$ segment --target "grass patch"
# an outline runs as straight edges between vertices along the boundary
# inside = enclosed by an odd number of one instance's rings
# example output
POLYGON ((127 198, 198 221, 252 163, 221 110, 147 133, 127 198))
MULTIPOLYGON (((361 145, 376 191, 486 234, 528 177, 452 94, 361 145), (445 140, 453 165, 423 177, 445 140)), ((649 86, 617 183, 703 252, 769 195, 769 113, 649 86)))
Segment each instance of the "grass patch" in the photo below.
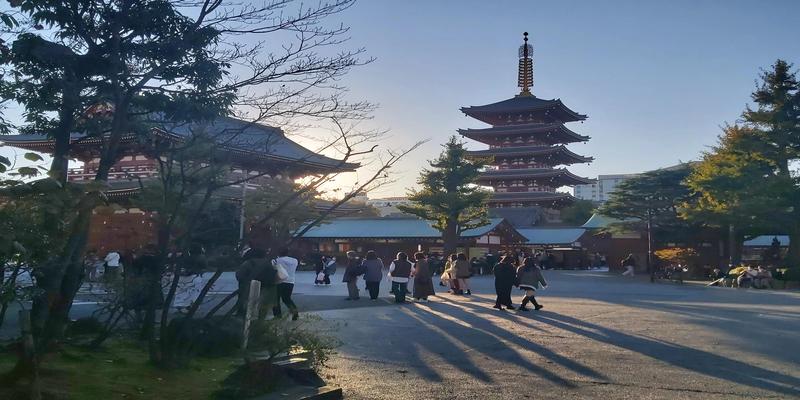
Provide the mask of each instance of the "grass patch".
MULTIPOLYGON (((146 346, 135 342, 117 341, 110 341, 102 349, 92 350, 66 344, 59 352, 48 355, 41 372, 43 390, 46 399, 76 399, 80 400, 131 399, 151 399, 186 400, 209 399, 213 393, 221 388, 220 383, 243 361, 238 357, 204 358, 193 359, 188 367, 172 370, 159 369, 149 363, 146 346)), ((16 361, 16 355, 7 352, 0 353, 0 372, 5 372, 11 369, 16 361)), ((15 395, 12 388, 0 388, 0 399, 13 399, 15 395)))

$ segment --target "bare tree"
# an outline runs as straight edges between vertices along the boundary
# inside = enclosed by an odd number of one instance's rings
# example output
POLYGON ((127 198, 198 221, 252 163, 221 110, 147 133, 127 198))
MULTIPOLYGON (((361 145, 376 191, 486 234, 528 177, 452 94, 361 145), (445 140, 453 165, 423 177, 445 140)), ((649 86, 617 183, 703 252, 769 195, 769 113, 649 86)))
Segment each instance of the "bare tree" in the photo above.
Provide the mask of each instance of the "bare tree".
MULTIPOLYGON (((236 112, 249 116, 253 123, 277 123, 301 117, 359 119, 367 117, 373 106, 365 102, 348 103, 337 81, 352 68, 372 60, 362 58, 365 49, 342 50, 349 29, 341 25, 329 27, 330 18, 352 6, 354 0, 338 0, 310 5, 288 0, 274 0, 256 4, 215 0, 189 1, 138 0, 67 2, 55 0, 24 2, 20 11, 30 26, 46 25, 49 29, 18 34, 14 48, 29 66, 18 77, 20 82, 34 82, 38 93, 50 93, 57 101, 44 106, 24 105, 42 115, 57 115, 47 132, 54 140, 59 161, 77 144, 70 134, 77 130, 102 142, 95 179, 100 184, 88 186, 69 228, 69 239, 41 282, 42 295, 33 303, 34 330, 40 345, 46 346, 60 337, 72 302, 80 284, 81 260, 86 244, 92 210, 103 201, 102 190, 111 169, 121 156, 123 138, 150 130, 146 116, 157 113, 175 121, 196 121, 236 112), (66 79, 74 84, 53 87, 51 83, 66 79)), ((57 162, 52 169, 63 176, 63 162, 57 162)), ((207 191, 201 198, 211 197, 207 191)))

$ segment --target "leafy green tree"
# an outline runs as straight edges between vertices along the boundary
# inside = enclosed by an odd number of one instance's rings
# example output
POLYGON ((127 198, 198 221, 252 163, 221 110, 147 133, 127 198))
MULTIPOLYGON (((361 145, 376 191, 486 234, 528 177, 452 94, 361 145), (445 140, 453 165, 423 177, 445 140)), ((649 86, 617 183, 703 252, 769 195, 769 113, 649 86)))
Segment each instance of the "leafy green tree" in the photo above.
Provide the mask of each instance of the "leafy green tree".
POLYGON ((339 51, 347 27, 327 28, 320 23, 327 17, 347 9, 354 0, 340 0, 307 7, 299 3, 296 12, 287 10, 291 2, 284 1, 256 4, 213 1, 120 0, 112 2, 97 0, 70 2, 52 0, 23 0, 10 3, 23 26, 14 40, 10 54, 3 57, 13 75, 10 88, 3 88, 3 100, 18 100, 25 109, 28 130, 48 134, 56 142, 51 175, 64 183, 71 132, 81 132, 101 142, 95 184, 83 186, 87 196, 74 208, 67 239, 46 279, 36 281, 44 295, 34 300, 32 315, 34 334, 44 347, 60 337, 73 299, 79 287, 83 256, 93 209, 104 201, 102 194, 111 167, 118 161, 123 136, 148 133, 153 127, 147 117, 154 115, 176 122, 201 120, 229 114, 235 102, 253 112, 257 121, 272 117, 286 118, 299 115, 315 117, 345 116, 356 119, 371 108, 367 103, 349 104, 342 99, 343 88, 331 83, 362 62, 357 57, 363 50, 339 51), (262 36, 246 45, 242 35, 262 36), (266 49, 265 43, 275 43, 274 36, 281 44, 266 49), (337 51, 320 51, 329 46, 337 47, 337 51))
POLYGON ((651 171, 632 178, 627 179, 620 183, 611 195, 609 200, 600 207, 599 212, 604 215, 621 220, 611 228, 643 232, 647 234, 650 251, 648 262, 652 253, 652 247, 655 240, 667 241, 685 238, 696 229, 681 218, 679 213, 682 206, 692 200, 692 194, 684 182, 690 171, 690 164, 681 164, 675 167, 651 171))
POLYGON ((401 211, 412 214, 433 222, 435 228, 442 232, 445 254, 452 253, 456 248, 460 235, 463 231, 488 224, 488 211, 486 203, 491 193, 474 184, 486 163, 484 159, 467 159, 464 143, 459 141, 456 136, 452 136, 444 146, 444 150, 437 159, 430 162, 430 168, 422 171, 418 180, 419 189, 412 189, 409 194, 409 199, 415 204, 398 207, 401 211))
POLYGON ((800 158, 800 85, 791 65, 780 59, 770 69, 761 73, 761 82, 752 96, 755 108, 748 106, 742 115, 742 121, 734 125, 726 126, 717 146, 703 156, 702 160, 695 166, 686 183, 697 195, 697 201, 687 208, 686 214, 688 218, 697 220, 702 219, 735 225, 740 237, 745 233, 761 233, 771 230, 788 234, 791 239, 786 261, 793 266, 800 266, 800 184, 800 175, 791 169, 800 158))
POLYGON ((592 201, 579 199, 572 204, 562 209, 560 212, 562 222, 573 225, 582 225, 592 216, 596 208, 594 203, 592 201))
POLYGON ((6 159, 0 156, 0 170, 6 174, 0 181, 0 272, 0 326, 2 324, 10 303, 15 301, 30 300, 37 293, 31 282, 19 283, 18 278, 25 274, 42 279, 42 271, 48 267, 46 263, 63 244, 67 238, 66 231, 72 214, 68 211, 74 207, 81 193, 73 190, 64 190, 58 181, 48 178, 38 180, 18 179, 31 177, 31 172, 26 173, 25 169, 39 172, 35 167, 16 168, 6 159), (35 269, 31 266, 44 264, 41 268, 35 269))

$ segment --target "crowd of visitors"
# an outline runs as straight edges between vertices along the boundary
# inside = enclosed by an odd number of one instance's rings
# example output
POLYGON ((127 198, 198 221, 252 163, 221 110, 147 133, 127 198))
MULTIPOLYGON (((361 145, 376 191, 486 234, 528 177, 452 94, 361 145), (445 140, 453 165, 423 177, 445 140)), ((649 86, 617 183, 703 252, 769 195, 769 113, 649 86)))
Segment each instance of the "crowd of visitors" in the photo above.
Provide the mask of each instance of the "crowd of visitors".
MULTIPOLYGON (((473 275, 487 272, 480 267, 475 269, 475 259, 469 260, 464 253, 452 254, 445 258, 418 252, 410 256, 404 252, 397 253, 394 259, 386 266, 374 251, 367 251, 362 259, 353 250, 335 257, 320 256, 320 263, 316 264, 315 285, 325 285, 325 278, 331 276, 337 270, 344 270, 342 281, 347 285, 348 294, 345 300, 360 300, 359 281, 363 279, 364 286, 371 300, 377 300, 380 294, 380 283, 386 277, 390 283, 390 293, 396 303, 405 303, 409 296, 418 302, 427 302, 431 296, 435 296, 434 279, 436 273, 440 274, 439 286, 448 286, 448 293, 455 295, 471 295, 470 279, 473 275), (409 294, 409 286, 413 282, 413 290, 409 294)), ((514 286, 525 292, 519 310, 528 311, 527 304, 532 304, 536 310, 543 308, 535 298, 536 291, 545 288, 547 284, 542 273, 542 265, 546 258, 540 254, 528 256, 521 252, 501 256, 497 262, 493 261, 492 270, 495 276, 496 302, 494 308, 501 310, 507 309, 512 310, 516 309, 511 299, 514 286)))
MULTIPOLYGON (((379 299, 382 279, 387 279, 391 285, 390 293, 396 303, 405 303, 409 297, 418 302, 426 302, 436 294, 434 286, 435 276, 439 275, 439 285, 447 288, 450 295, 472 295, 470 280, 474 275, 493 274, 495 278, 495 309, 528 311, 528 303, 538 310, 543 307, 536 299, 537 291, 548 287, 542 272, 553 264, 552 253, 527 254, 523 251, 515 251, 496 257, 491 254, 471 259, 464 253, 451 254, 446 257, 436 254, 398 252, 388 265, 371 250, 360 257, 354 250, 332 257, 320 255, 305 258, 306 265, 312 264, 314 268, 314 285, 329 286, 338 270, 347 288, 347 301, 361 300, 360 281, 372 301, 379 299), (515 307, 512 296, 514 286, 524 292, 519 307, 515 307)), ((281 248, 271 260, 265 249, 247 248, 241 255, 242 262, 236 270, 239 294, 235 310, 238 314, 244 314, 251 280, 260 281, 261 287, 259 317, 264 319, 270 310, 275 317, 282 317, 283 306, 287 308, 293 320, 299 319, 298 308, 292 299, 299 262, 297 258, 290 256, 288 248, 281 248)), ((155 294, 161 292, 160 277, 164 270, 156 258, 156 250, 149 246, 140 250, 138 255, 110 251, 102 257, 93 251, 87 254, 85 262, 85 279, 91 282, 102 281, 108 283, 124 278, 128 306, 135 310, 148 310, 151 314, 155 308, 152 303, 160 304, 164 298, 155 294)), ((758 265, 714 269, 710 274, 712 281, 707 285, 747 288, 771 288, 773 284, 772 268, 758 265)), ((185 254, 168 254, 167 259, 178 265, 185 258, 196 258, 202 256, 204 249, 189 249, 185 254)), ((637 261, 632 254, 621 261, 625 276, 633 276, 637 261)), ((605 257, 596 253, 591 261, 592 267, 607 265, 605 257)), ((202 264, 194 261, 186 263, 202 270, 202 264)), ((178 268, 182 275, 193 275, 182 268, 178 268)))
POLYGON ((721 268, 716 268, 712 271, 711 276, 712 281, 707 286, 716 286, 746 288, 767 289, 772 288, 773 284, 773 277, 770 267, 765 267, 760 265, 756 267, 748 266, 731 267, 725 271, 721 268))

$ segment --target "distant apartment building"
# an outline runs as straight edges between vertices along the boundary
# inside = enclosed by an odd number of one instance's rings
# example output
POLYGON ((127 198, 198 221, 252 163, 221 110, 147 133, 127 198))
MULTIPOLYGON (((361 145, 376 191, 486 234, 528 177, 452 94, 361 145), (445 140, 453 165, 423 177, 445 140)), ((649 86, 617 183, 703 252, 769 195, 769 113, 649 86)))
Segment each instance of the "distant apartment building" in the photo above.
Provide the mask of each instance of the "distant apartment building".
POLYGON ((396 216, 403 213, 396 207, 399 205, 410 205, 411 201, 406 197, 386 197, 388 198, 370 199, 366 200, 366 204, 375 208, 379 211, 381 217, 392 216, 396 216))
POLYGON ((574 185, 574 196, 579 199, 588 200, 599 202, 604 202, 608 200, 611 194, 616 188, 618 184, 627 179, 637 176, 639 174, 616 174, 612 175, 599 175, 595 182, 590 184, 574 185))

